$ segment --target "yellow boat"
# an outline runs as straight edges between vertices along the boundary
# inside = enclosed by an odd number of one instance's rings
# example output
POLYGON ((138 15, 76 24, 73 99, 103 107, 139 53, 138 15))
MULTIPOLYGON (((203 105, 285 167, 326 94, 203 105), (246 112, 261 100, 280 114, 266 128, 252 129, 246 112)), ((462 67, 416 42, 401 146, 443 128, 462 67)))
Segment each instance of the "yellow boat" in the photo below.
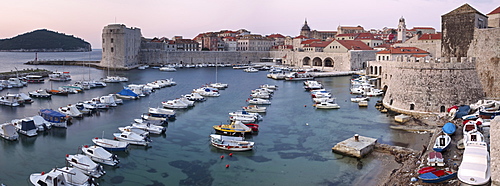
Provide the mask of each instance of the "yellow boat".
POLYGON ((217 133, 223 134, 226 135, 243 135, 250 134, 252 133, 252 129, 245 125, 240 121, 235 121, 230 124, 216 125, 213 126, 213 127, 217 133))

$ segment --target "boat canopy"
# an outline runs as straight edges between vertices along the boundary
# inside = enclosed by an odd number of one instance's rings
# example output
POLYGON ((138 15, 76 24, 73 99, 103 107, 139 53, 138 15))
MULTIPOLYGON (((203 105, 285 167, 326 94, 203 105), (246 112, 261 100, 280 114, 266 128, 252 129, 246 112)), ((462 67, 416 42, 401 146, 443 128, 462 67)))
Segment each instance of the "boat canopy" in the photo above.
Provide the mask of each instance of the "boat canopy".
POLYGON ((40 115, 47 121, 54 123, 60 123, 64 122, 66 115, 63 114, 57 111, 55 111, 51 109, 41 109, 40 111, 40 115))
POLYGON ((6 124, 2 125, 2 128, 4 132, 4 135, 10 137, 16 136, 17 133, 15 127, 11 124, 6 124))
POLYGON ((35 124, 33 120, 27 120, 29 121, 22 120, 21 129, 21 130, 26 131, 32 130, 35 129, 36 131, 36 127, 35 124))
POLYGON ((124 89, 117 93, 117 94, 125 96, 130 96, 137 97, 138 95, 131 90, 126 88, 124 88, 124 89))

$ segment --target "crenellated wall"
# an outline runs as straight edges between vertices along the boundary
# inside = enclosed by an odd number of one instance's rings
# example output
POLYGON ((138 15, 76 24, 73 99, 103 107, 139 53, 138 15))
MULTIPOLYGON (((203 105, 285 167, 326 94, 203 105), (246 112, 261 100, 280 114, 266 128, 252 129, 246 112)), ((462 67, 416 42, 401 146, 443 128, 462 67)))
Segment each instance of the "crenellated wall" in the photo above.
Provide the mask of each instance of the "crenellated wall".
POLYGON ((381 79, 381 85, 385 92, 383 103, 389 109, 402 113, 417 115, 444 112, 446 108, 456 105, 475 103, 479 99, 484 97, 484 90, 477 74, 475 58, 433 58, 426 60, 423 58, 414 58, 400 57, 393 61, 377 61, 369 62, 369 66, 381 67, 382 72, 379 76, 381 79))

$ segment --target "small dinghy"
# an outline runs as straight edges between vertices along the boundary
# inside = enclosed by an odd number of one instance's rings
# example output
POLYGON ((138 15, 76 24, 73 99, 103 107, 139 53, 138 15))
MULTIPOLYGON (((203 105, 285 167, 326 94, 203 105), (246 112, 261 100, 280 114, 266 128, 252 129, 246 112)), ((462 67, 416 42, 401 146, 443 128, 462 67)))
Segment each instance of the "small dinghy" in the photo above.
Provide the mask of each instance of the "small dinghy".
POLYGON ((455 124, 449 122, 447 123, 442 127, 442 131, 447 134, 450 135, 454 134, 455 130, 456 132, 456 128, 455 124))
POLYGON ((118 164, 120 162, 117 156, 109 152, 103 148, 96 145, 90 146, 89 146, 86 145, 81 148, 83 153, 89 157, 94 161, 107 165, 114 166, 118 164))
POLYGON ((99 178, 107 172, 104 171, 102 166, 92 161, 91 158, 85 155, 81 154, 78 154, 74 155, 66 155, 66 161, 73 167, 77 168, 87 175, 95 178, 99 178))
POLYGON ((450 146, 451 138, 450 136, 446 134, 442 134, 437 137, 433 147, 433 150, 437 152, 442 152, 444 151, 450 146))
POLYGON ((129 145, 127 142, 112 140, 111 139, 99 138, 95 137, 97 138, 92 139, 93 143, 109 151, 125 151, 127 150, 129 145))
POLYGON ((213 146, 220 149, 234 151, 243 151, 252 150, 254 146, 254 142, 245 141, 243 137, 224 136, 224 135, 211 134, 210 137, 212 146, 213 146))
POLYGON ((419 174, 419 179, 423 181, 421 182, 428 183, 439 183, 456 177, 457 176, 457 172, 448 171, 442 170, 434 170, 434 171, 421 174, 420 176, 419 174))
POLYGON ((118 127, 118 129, 122 132, 133 132, 140 135, 141 136, 148 136, 149 134, 149 132, 132 126, 126 126, 124 127, 118 127))

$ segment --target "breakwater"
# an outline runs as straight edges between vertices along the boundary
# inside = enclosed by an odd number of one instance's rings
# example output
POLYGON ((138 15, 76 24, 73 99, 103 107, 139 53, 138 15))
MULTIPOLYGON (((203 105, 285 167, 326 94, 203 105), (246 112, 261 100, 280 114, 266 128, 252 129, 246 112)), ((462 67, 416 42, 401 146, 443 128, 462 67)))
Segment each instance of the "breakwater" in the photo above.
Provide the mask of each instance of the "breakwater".
POLYGON ((15 71, 5 72, 0 73, 0 79, 5 80, 6 80, 13 77, 23 77, 29 75, 38 75, 44 77, 48 77, 49 74, 53 72, 45 69, 41 69, 35 68, 37 69, 24 69, 19 71, 15 71))

